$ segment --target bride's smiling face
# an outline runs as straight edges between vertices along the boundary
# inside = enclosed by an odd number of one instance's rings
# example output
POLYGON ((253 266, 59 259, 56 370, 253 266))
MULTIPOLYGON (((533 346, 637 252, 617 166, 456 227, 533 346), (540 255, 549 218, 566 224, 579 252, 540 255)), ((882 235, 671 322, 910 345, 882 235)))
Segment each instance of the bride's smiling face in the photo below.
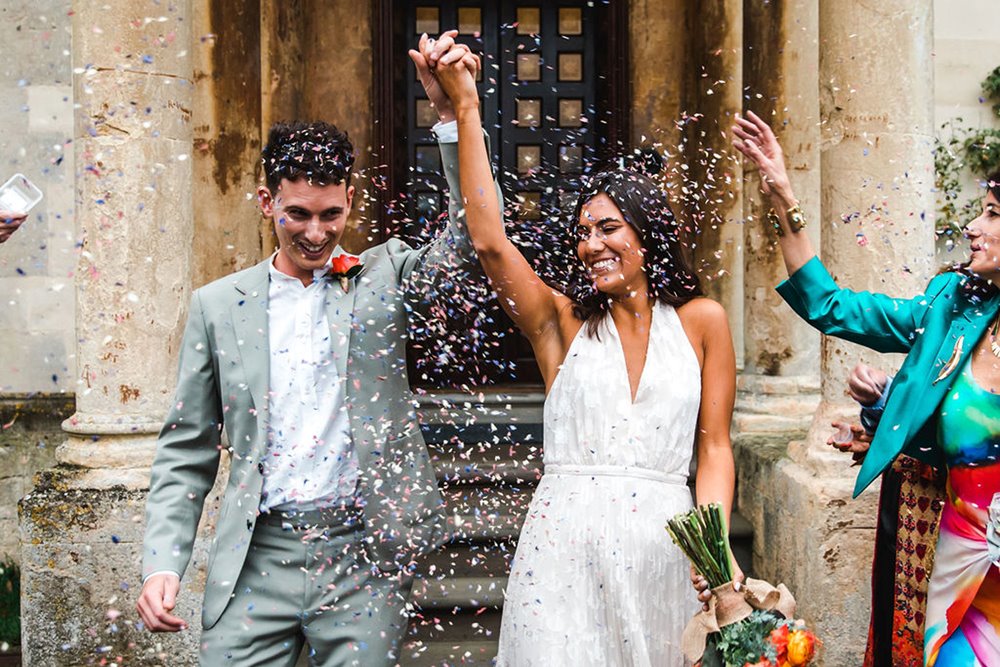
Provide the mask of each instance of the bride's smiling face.
POLYGON ((608 195, 600 192, 582 206, 576 229, 578 255, 598 290, 613 296, 645 291, 648 286, 643 268, 644 253, 639 235, 633 227, 624 220, 624 216, 608 195))

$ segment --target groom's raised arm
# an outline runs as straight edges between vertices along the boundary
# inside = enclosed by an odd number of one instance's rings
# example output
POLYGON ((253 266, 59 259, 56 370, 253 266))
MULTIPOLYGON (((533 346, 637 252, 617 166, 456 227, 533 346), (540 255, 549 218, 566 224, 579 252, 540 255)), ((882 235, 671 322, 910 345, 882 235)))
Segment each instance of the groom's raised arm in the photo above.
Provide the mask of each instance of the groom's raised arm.
MULTIPOLYGON (((438 113, 440 121, 434 129, 442 159, 443 170, 449 187, 449 215, 447 225, 429 245, 413 251, 401 242, 390 243, 389 249, 400 281, 405 284, 407 301, 412 321, 425 321, 437 314, 453 312, 455 292, 464 292, 462 285, 469 280, 485 281, 465 221, 464 202, 459 182, 457 132, 454 112, 450 101, 438 84, 432 70, 432 63, 427 61, 447 51, 454 42, 455 30, 443 34, 436 42, 422 38, 419 51, 415 50, 410 53, 429 99, 438 113)), ((467 58, 478 68, 479 64, 477 57, 468 54, 467 58)), ((489 139, 484 130, 484 139, 490 152, 489 139)), ((499 186, 494 178, 494 185, 500 198, 499 186)))

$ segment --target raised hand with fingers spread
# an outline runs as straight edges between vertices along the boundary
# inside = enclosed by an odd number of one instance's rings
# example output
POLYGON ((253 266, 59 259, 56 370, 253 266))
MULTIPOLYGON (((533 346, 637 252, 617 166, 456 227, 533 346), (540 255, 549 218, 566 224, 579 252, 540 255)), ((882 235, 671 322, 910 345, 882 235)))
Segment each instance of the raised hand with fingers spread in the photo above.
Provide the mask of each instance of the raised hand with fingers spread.
POLYGON ((736 116, 736 123, 732 128, 734 147, 756 166, 760 174, 761 189, 768 198, 772 207, 767 217, 769 223, 777 234, 787 272, 790 276, 816 255, 808 235, 802 232, 805 223, 803 214, 793 193, 785 162, 783 151, 771 127, 751 110, 744 116, 736 116))

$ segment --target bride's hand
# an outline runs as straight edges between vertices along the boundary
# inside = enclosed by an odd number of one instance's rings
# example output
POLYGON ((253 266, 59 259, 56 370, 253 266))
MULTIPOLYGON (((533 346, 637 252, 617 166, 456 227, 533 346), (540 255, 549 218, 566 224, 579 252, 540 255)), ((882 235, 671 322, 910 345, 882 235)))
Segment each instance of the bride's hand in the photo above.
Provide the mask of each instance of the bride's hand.
MULTIPOLYGON (((712 594, 706 579, 691 567, 690 573, 692 585, 698 593, 697 598, 702 604, 702 609, 707 612, 709 608, 708 603, 711 598, 712 594)), ((740 590, 745 579, 745 576, 738 564, 733 560, 733 582, 734 590, 740 590)))
POLYGON ((786 168, 782 149, 770 127, 752 111, 748 111, 746 117, 737 115, 736 122, 732 129, 734 135, 733 146, 757 166, 760 173, 762 191, 779 205, 786 209, 795 205, 796 201, 792 191, 786 168))
POLYGON ((435 69, 435 76, 454 107, 458 116, 464 108, 478 108, 479 97, 475 79, 476 66, 470 64, 475 57, 470 54, 466 45, 456 44, 438 60, 435 69))

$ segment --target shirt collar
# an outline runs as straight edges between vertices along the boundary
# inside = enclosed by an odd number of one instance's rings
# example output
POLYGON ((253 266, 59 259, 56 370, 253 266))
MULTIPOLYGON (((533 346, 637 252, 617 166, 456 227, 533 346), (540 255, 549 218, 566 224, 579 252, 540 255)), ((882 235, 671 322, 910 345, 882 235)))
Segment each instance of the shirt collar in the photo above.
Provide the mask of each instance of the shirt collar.
MULTIPOLYGON (((334 249, 324 266, 313 271, 313 278, 314 282, 318 282, 325 277, 329 277, 332 266, 332 259, 345 253, 339 244, 334 249)), ((274 262, 279 251, 275 251, 271 256, 268 266, 270 277, 272 281, 292 281, 301 284, 298 278, 288 275, 276 268, 274 262)))

